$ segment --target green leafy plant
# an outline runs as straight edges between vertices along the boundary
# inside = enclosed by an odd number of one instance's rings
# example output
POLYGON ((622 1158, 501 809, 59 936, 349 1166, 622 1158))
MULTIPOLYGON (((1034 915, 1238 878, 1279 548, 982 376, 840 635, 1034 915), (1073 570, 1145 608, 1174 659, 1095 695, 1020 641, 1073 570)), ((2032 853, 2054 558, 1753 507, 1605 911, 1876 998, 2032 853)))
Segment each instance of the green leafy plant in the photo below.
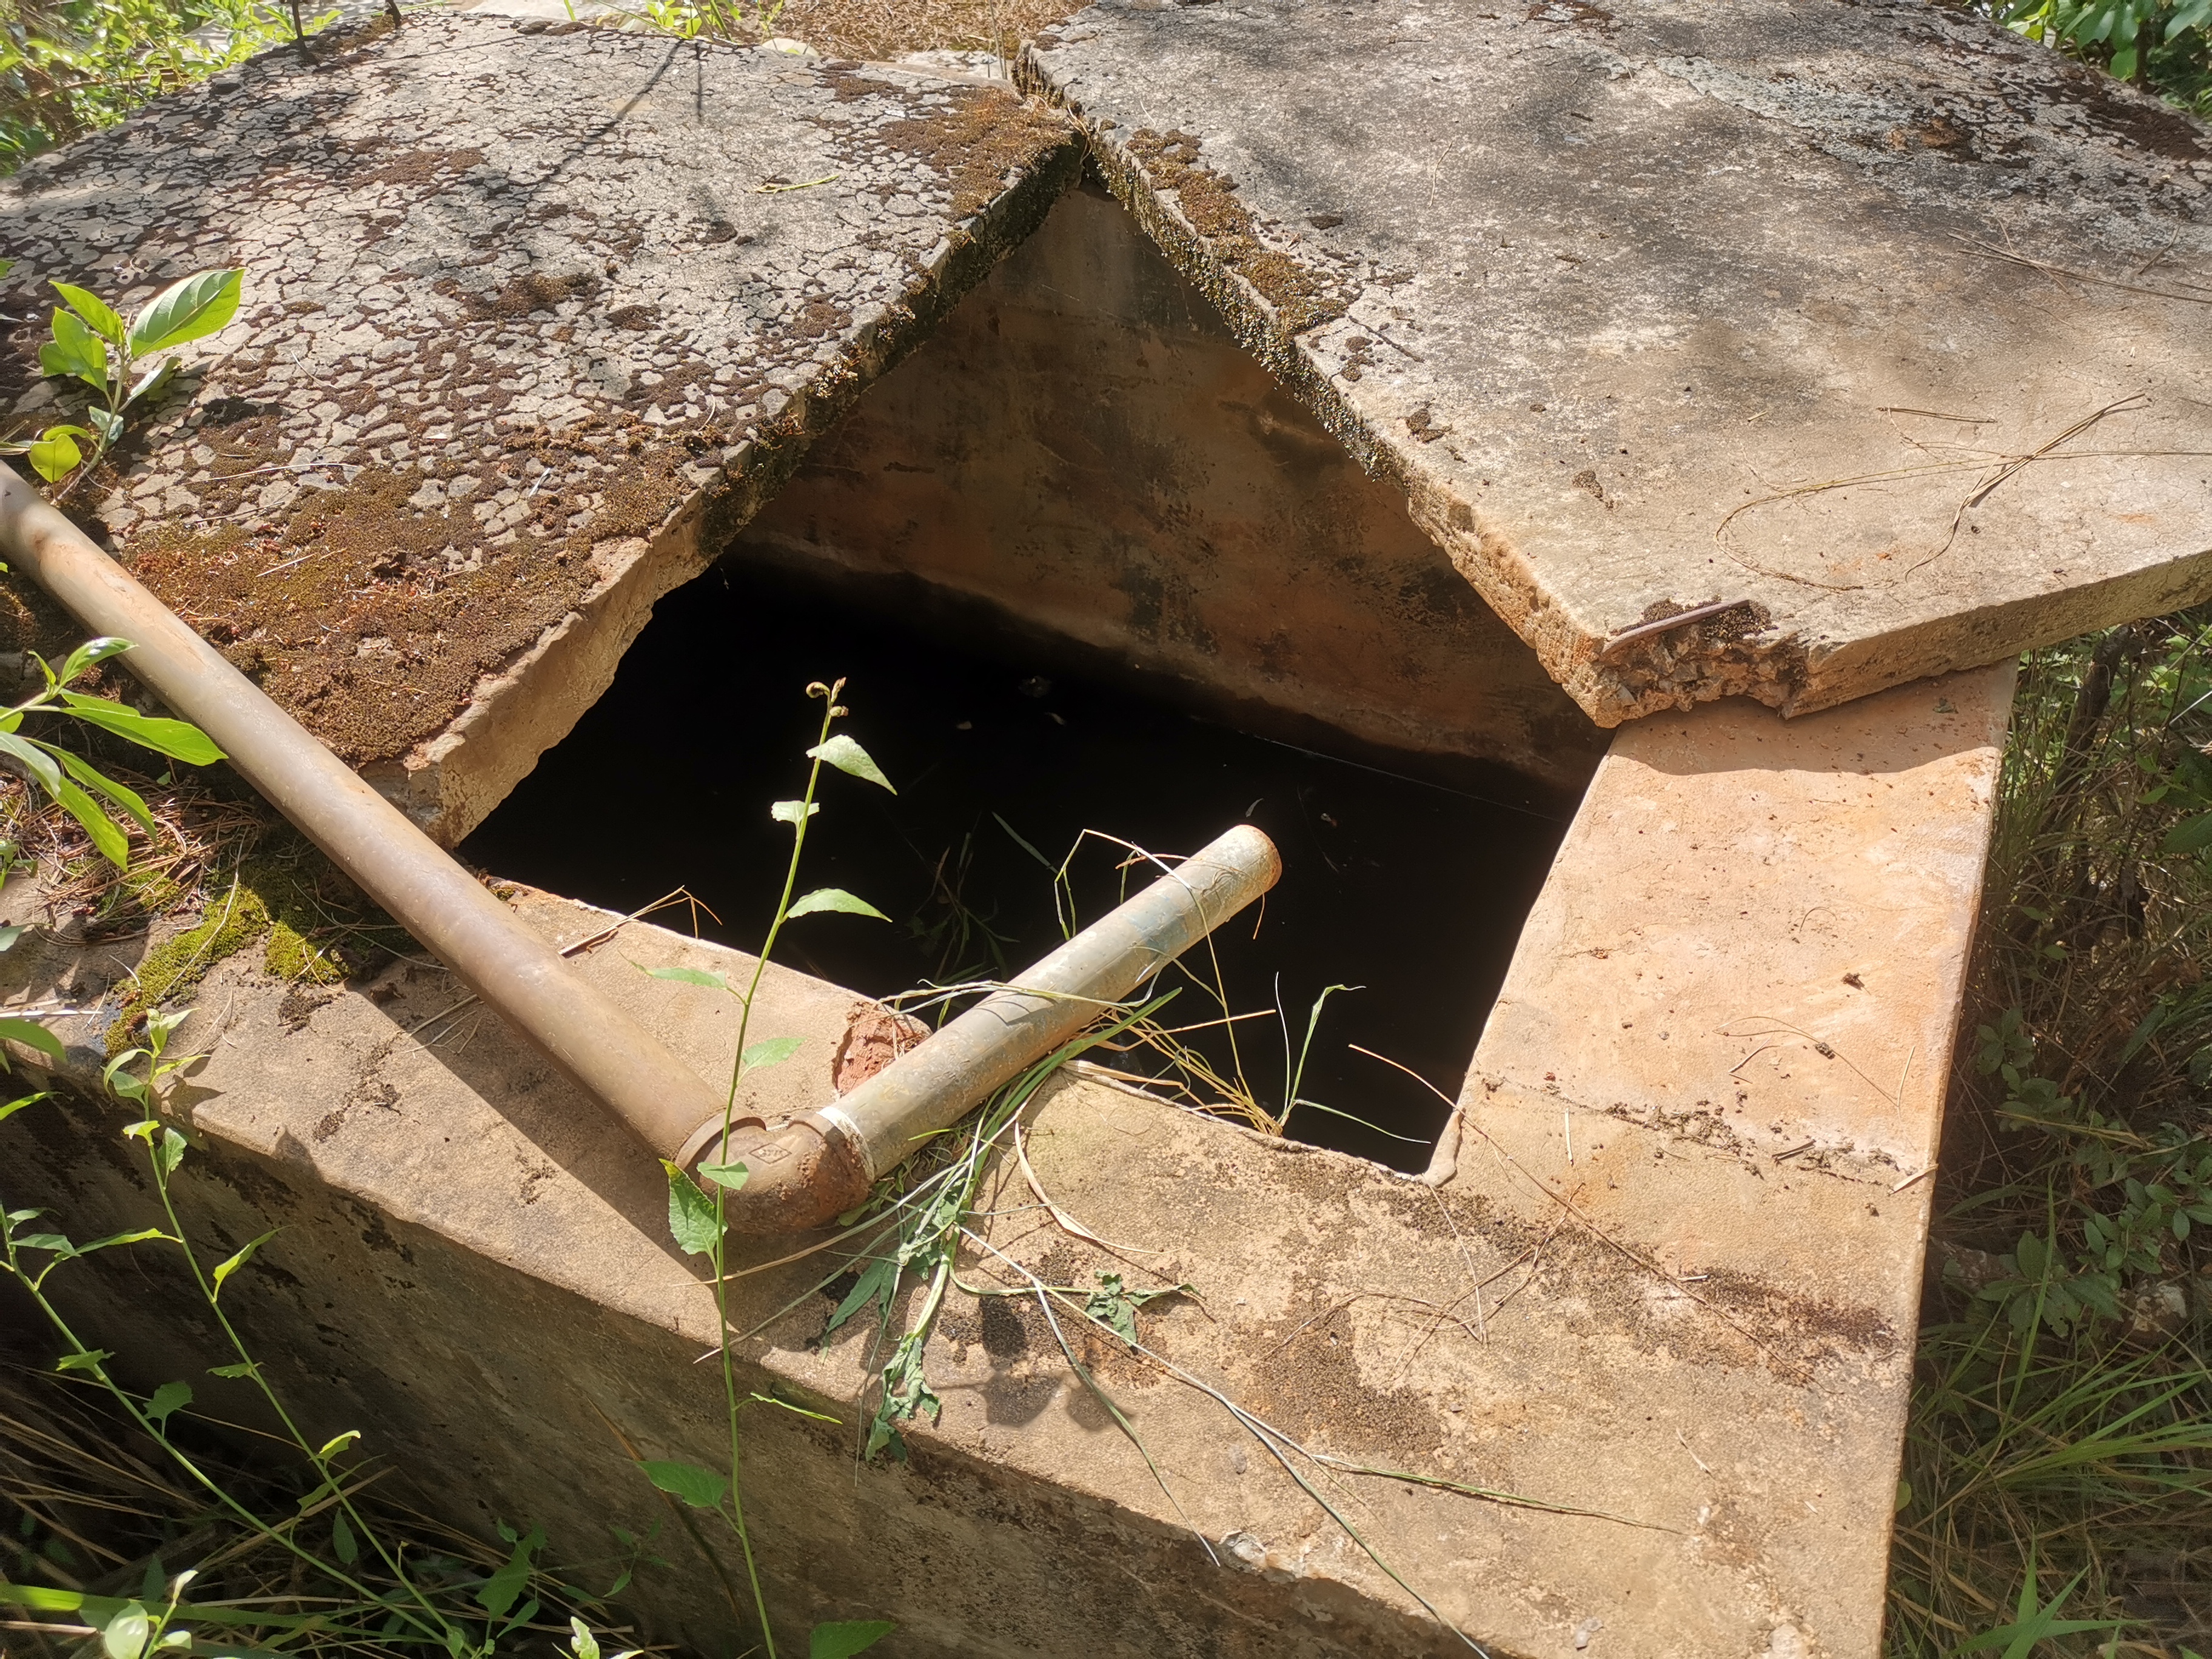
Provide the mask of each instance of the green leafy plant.
MULTIPOLYGON (((720 1334, 720 1360, 726 1395, 728 1463, 726 1474, 681 1462, 647 1461, 639 1466, 651 1484, 691 1509, 709 1512, 725 1524, 739 1546, 766 1655, 775 1659, 775 1640, 744 1506, 742 1416, 750 1407, 762 1404, 833 1422, 781 1399, 740 1388, 728 1318, 728 1280, 726 1271, 727 1194, 744 1186, 748 1172, 739 1162, 713 1162, 699 1168, 711 1193, 677 1164, 666 1162, 671 1233, 684 1253, 705 1257, 715 1291, 720 1334)), ((817 742, 805 752, 810 763, 802 795, 771 805, 771 817, 793 828, 793 839, 781 887, 750 979, 741 990, 716 972, 680 968, 647 969, 654 977, 719 989, 736 998, 739 1006, 738 1029, 718 1147, 727 1147, 742 1083, 749 1074, 787 1060, 802 1045, 796 1037, 749 1042, 750 1022, 761 984, 783 927, 793 919, 816 914, 844 914, 888 921, 874 906, 842 889, 823 888, 796 894, 809 828, 822 809, 817 799, 825 766, 896 793, 889 779, 859 742, 833 728, 849 712, 837 702, 845 682, 807 687, 824 705, 817 742)), ((887 1622, 817 1626, 811 1638, 812 1654, 839 1658, 860 1652, 895 1627, 887 1622)))
POLYGON ((89 427, 64 422, 49 426, 37 437, 0 443, 0 453, 21 453, 48 483, 58 483, 82 467, 88 473, 122 436, 126 412, 160 394, 178 374, 181 360, 171 356, 149 368, 144 365, 161 354, 217 332, 232 320, 240 307, 244 272, 236 267, 202 270, 161 290, 126 321, 114 308, 88 289, 57 281, 50 283, 64 302, 50 315, 50 339, 40 349, 40 367, 48 376, 80 382, 94 394, 84 414, 89 427), (91 439, 90 465, 77 441, 91 439))
POLYGON ((2201 113, 2212 112, 2212 0, 1992 0, 1990 14, 2016 32, 2102 66, 2119 78, 2135 80, 2201 113))
MULTIPOLYGON (((295 33, 279 9, 259 0, 14 0, 0 9, 0 174, 46 149, 120 120, 150 100, 241 62, 295 33)), ((326 11, 306 27, 316 28, 337 18, 337 11, 326 11)))
MULTIPOLYGON (((2212 1370, 2204 1359, 2212 1309, 2212 1265, 2203 1252, 2212 1205, 2212 612, 2134 623, 2033 653, 2024 660, 2006 755, 1972 990, 1975 1014, 1954 1072, 1930 1255, 1943 1270, 1923 1309, 1891 1576, 1888 1653, 1895 1659, 2010 1650, 2063 1604, 2069 1618, 2118 1620, 2162 1599, 2136 1589, 2141 1561, 2160 1561, 2159 1575, 2201 1582, 2201 1540, 2212 1534, 2212 1370), (2033 1589, 2040 1576, 2067 1589, 2051 1602, 2033 1589)), ((2176 1635, 2136 1619, 2122 1651, 2181 1652, 2176 1635)), ((2084 1631, 2033 1649, 2050 1651, 2092 1650, 2084 1631)))
POLYGON ((156 830, 145 800, 133 790, 99 772, 79 755, 50 740, 23 735, 24 719, 33 714, 64 715, 177 761, 206 766, 225 757, 198 727, 173 719, 147 715, 118 701, 70 690, 90 668, 131 649, 131 641, 104 636, 76 647, 57 672, 33 654, 44 684, 30 696, 0 712, 0 756, 4 756, 82 826, 101 854, 119 869, 128 862, 128 836, 101 801, 112 805, 151 838, 156 830))
MULTIPOLYGON (((125 1100, 155 1110, 124 1131, 144 1158, 162 1220, 80 1243, 46 1225, 37 1207, 0 1207, 0 1268, 21 1291, 61 1345, 56 1372, 97 1389, 119 1418, 198 1493, 203 1515, 240 1539, 208 1558, 227 1562, 252 1549, 290 1558, 295 1566, 268 1594, 258 1585, 201 1595, 201 1582, 229 1583, 234 1572, 167 1571, 156 1551, 135 1596, 0 1581, 0 1603, 25 1611, 36 1629, 95 1638, 106 1659, 145 1659, 171 1652, 222 1659, 251 1652, 410 1652, 450 1659, 482 1659, 549 1626, 533 1622, 548 1603, 604 1616, 602 1599, 566 1584, 539 1562, 544 1534, 500 1528, 508 1553, 488 1570, 467 1571, 442 1554, 410 1548, 362 1498, 373 1470, 361 1461, 357 1431, 319 1440, 307 1434, 240 1334, 226 1299, 276 1231, 266 1231, 211 1264, 187 1238, 174 1198, 175 1178, 189 1152, 185 1137, 160 1115, 160 1082, 173 1064, 161 1058, 174 1015, 161 1022, 146 1052, 149 1075, 115 1091, 125 1100), (112 1351, 88 1343, 49 1294, 55 1273, 112 1249, 166 1249, 179 1261, 231 1358, 198 1379, 166 1381, 142 1395, 118 1379, 112 1351), (219 1401, 224 1389, 244 1389, 258 1400, 305 1476, 291 1512, 271 1516, 246 1502, 181 1431, 204 1389, 219 1401)), ((573 1659, 599 1659, 597 1637, 580 1616, 569 1617, 573 1659)), ((36 1093, 0 1106, 1 1121, 46 1099, 36 1093)), ((642 1547, 628 1538, 628 1560, 608 1595, 618 1594, 642 1547)), ((111 1085, 127 1075, 111 1066, 111 1085)))

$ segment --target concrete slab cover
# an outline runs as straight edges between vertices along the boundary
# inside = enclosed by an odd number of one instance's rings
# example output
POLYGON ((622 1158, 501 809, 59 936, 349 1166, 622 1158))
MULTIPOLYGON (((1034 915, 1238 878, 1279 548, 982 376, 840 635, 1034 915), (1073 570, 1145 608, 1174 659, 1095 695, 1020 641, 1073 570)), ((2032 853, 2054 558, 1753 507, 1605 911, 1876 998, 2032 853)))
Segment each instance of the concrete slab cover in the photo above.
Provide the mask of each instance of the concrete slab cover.
POLYGON ((2205 596, 2212 577, 2212 135, 2185 115, 1986 22, 1927 4, 1767 0, 1717 9, 1666 0, 1486 8, 1477 0, 1252 0, 1196 7, 1115 0, 1038 39, 1026 73, 1081 118, 1114 189, 1259 352, 1373 468, 1401 476, 1423 525, 1600 724, 1744 692, 1795 714, 2205 596))
MULTIPOLYGON (((1076 161, 1066 123, 998 88, 579 27, 426 15, 394 33, 356 32, 302 57, 286 47, 30 165, 0 193, 13 271, 8 309, 44 318, 57 277, 133 305, 180 274, 223 263, 246 267, 245 307, 230 329, 189 354, 195 369, 86 495, 136 573, 330 744, 450 839, 465 832, 601 691, 657 597, 694 573, 790 470, 809 441, 1043 213, 1076 161), (551 655, 529 698, 501 697, 520 667, 551 655)), ((35 362, 41 327, 18 327, 0 351, 0 398, 34 419, 55 395, 35 362)))

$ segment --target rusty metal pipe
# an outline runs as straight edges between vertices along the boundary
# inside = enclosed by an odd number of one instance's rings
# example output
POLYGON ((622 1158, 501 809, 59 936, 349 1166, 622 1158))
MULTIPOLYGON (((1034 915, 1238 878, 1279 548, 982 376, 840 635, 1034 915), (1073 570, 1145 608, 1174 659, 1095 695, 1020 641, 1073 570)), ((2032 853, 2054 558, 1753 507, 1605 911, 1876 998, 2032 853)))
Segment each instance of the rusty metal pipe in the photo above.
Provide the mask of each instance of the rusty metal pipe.
POLYGON ((689 1169, 711 1146, 720 1149, 716 1161, 745 1164, 749 1178, 727 1200, 725 1212, 734 1231, 752 1235, 821 1227, 864 1200, 874 1181, 915 1151, 923 1138, 947 1127, 1151 980, 1163 967, 1274 885, 1282 868, 1276 848, 1259 829, 1243 824, 1229 831, 844 1097, 777 1127, 754 1115, 736 1120, 726 1146, 721 1144, 722 1116, 718 1111, 690 1135, 677 1160, 689 1169))
POLYGON ((709 1111, 719 1120, 720 1095, 629 1015, 582 981, 562 957, 403 814, 320 744, 8 467, 0 465, 0 556, 29 575, 95 634, 129 639, 135 647, 119 659, 175 713, 204 730, 247 781, 487 1005, 497 1012, 659 1155, 672 1153, 709 1111))

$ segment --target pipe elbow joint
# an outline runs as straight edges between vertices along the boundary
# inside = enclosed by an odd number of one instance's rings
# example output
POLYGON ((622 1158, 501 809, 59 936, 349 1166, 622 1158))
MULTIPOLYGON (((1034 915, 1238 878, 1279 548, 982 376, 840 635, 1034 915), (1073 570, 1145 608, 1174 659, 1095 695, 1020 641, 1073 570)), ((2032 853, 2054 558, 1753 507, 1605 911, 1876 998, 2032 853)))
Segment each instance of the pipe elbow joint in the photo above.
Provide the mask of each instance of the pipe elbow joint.
POLYGON ((817 1111, 771 1127, 758 1118, 738 1118, 724 1141, 719 1119, 703 1127, 678 1161, 689 1172, 702 1161, 744 1164, 747 1174, 742 1185, 728 1190, 722 1211, 731 1232, 750 1238, 822 1229, 866 1200, 872 1184, 859 1144, 836 1116, 817 1111))

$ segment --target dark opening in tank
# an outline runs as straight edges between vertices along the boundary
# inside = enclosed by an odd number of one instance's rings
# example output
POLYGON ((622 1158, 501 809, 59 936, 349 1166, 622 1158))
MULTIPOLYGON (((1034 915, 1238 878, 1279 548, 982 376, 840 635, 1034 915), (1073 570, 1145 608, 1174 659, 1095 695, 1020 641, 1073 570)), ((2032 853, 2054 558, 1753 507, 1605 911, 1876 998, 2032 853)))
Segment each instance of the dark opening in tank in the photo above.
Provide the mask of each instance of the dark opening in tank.
MULTIPOLYGON (((1278 1115, 1305 1055, 1288 1134, 1401 1168, 1421 1169, 1447 1112, 1437 1095, 1357 1048, 1389 1057, 1455 1097, 1520 930, 1565 829, 1565 813, 1532 807, 1522 780, 1468 763, 1449 770, 1346 741, 1328 755, 1231 728, 1163 686, 1135 683, 1093 653, 951 611, 909 580, 813 580, 732 561, 668 596, 624 659, 612 688, 462 847, 463 857, 492 872, 627 913, 681 885, 700 900, 700 934, 749 951, 759 947, 781 882, 791 833, 769 807, 800 792, 822 705, 805 695, 809 682, 844 679, 848 729, 896 783, 897 795, 828 774, 801 886, 836 885, 865 897, 891 920, 820 914, 791 922, 778 944, 778 959, 866 995, 887 998, 922 986, 1009 977, 1060 942, 1053 872, 1073 852, 1063 897, 1088 922, 1157 874, 1148 865, 1127 869, 1129 847, 1184 855, 1237 822, 1255 823, 1279 844, 1285 874, 1264 903, 1229 923, 1159 982, 1182 989, 1158 1016, 1199 1057, 1278 1115), (1331 992, 1306 1045, 1314 1003, 1331 992)), ((1177 1075, 1155 1048, 1099 1058, 1130 1072, 1177 1075)))

